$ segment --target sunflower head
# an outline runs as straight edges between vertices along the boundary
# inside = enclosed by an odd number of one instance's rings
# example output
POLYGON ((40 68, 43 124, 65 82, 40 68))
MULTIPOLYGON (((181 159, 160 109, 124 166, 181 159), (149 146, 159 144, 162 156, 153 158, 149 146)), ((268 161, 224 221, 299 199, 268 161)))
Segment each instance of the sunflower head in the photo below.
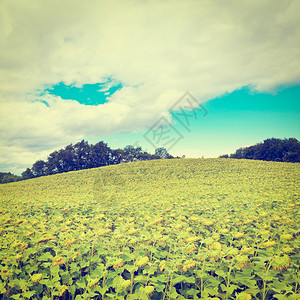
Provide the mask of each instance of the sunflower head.
POLYGON ((287 246, 288 247, 283 247, 282 250, 284 253, 292 253, 294 250, 294 248, 287 246))
POLYGON ((76 261, 74 260, 80 256, 80 255, 77 251, 72 257, 72 261, 76 261))
POLYGON ((164 271, 166 267, 167 263, 166 259, 165 261, 164 259, 160 264, 159 266, 160 270, 160 271, 164 271))
POLYGON ((77 239, 70 239, 72 240, 67 240, 64 244, 65 248, 66 247, 73 244, 77 242, 77 239))
POLYGON ((234 238, 238 239, 239 238, 243 237, 245 233, 243 232, 237 232, 234 234, 234 238))
POLYGON ((52 264, 54 266, 60 265, 64 264, 64 260, 63 257, 59 257, 55 259, 54 260, 52 264))
POLYGON ((284 234, 283 233, 280 237, 280 239, 291 240, 293 239, 293 235, 288 233, 284 234))
POLYGON ((66 290, 67 291, 68 290, 68 286, 66 285, 61 286, 61 289, 59 291, 59 296, 62 297, 66 290))
POLYGON ((31 279, 32 283, 35 284, 37 284, 40 280, 41 282, 42 276, 42 274, 38 273, 37 274, 33 274, 30 279, 31 279))
POLYGON ((276 244, 276 242, 274 241, 266 241, 268 242, 264 242, 262 245, 262 247, 266 248, 270 248, 275 246, 276 244))
POLYGON ((246 255, 242 255, 238 256, 234 259, 236 259, 236 266, 241 269, 245 267, 249 264, 250 260, 249 262, 249 257, 246 255))
POLYGON ((208 227, 213 225, 215 223, 213 221, 209 220, 203 220, 202 223, 203 225, 208 226, 208 227))
POLYGON ((113 265, 114 270, 115 269, 118 269, 124 266, 125 263, 124 262, 121 258, 117 258, 119 259, 116 259, 113 265))
POLYGON ((285 269, 289 268, 290 264, 290 257, 287 255, 283 255, 285 256, 276 256, 273 261, 272 263, 272 267, 277 271, 283 271, 285 269))
POLYGON ((149 260, 150 259, 146 256, 142 257, 139 257, 136 261, 135 265, 139 267, 143 266, 144 265, 148 264, 149 260))
POLYGON ((245 292, 242 292, 238 294, 236 299, 239 300, 251 300, 252 298, 253 297, 249 294, 245 292))
POLYGON ((189 220, 192 222, 197 222, 201 219, 197 216, 191 216, 189 220))
POLYGON ((186 264, 184 264, 182 268, 184 272, 186 272, 191 268, 195 267, 196 265, 197 264, 193 261, 191 261, 187 262, 186 264))
POLYGON ((98 277, 97 279, 93 279, 88 282, 88 287, 92 289, 97 286, 100 280, 98 277))
POLYGON ((190 254, 196 251, 197 251, 197 247, 195 246, 193 246, 191 247, 187 250, 188 255, 189 254, 190 254))
POLYGON ((224 228, 220 230, 220 233, 223 234, 227 234, 231 231, 227 228, 224 228))
POLYGON ((254 253, 254 249, 251 247, 246 247, 244 246, 241 250, 241 254, 253 254, 254 253))
POLYGON ((209 249, 212 250, 222 250, 222 244, 216 241, 213 242, 213 243, 209 245, 209 249))
POLYGON ((5 269, 4 270, 3 269, 1 273, 2 277, 6 277, 9 276, 9 272, 10 274, 9 270, 5 269))

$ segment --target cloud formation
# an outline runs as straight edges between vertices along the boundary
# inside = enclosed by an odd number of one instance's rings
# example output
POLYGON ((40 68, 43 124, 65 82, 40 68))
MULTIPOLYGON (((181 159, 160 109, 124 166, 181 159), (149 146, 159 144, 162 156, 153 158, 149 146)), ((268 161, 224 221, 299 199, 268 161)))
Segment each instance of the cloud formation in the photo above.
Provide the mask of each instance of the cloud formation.
POLYGON ((299 18, 300 2, 295 0, 275 1, 206 1, 140 1, 134 0, 116 1, 38 0, 2 0, 0 7, 0 109, 1 143, 0 164, 4 165, 12 162, 21 166, 29 165, 49 151, 85 137, 101 137, 123 132, 133 132, 149 126, 162 115, 187 91, 202 102, 247 85, 261 91, 274 90, 278 86, 295 84, 300 81, 300 29, 299 18), (65 101, 50 95, 39 96, 38 92, 48 85, 60 83, 81 85, 103 82, 109 76, 123 83, 123 88, 111 96, 108 103, 94 107, 82 105, 75 101, 65 101), (48 106, 35 99, 47 101, 48 106))

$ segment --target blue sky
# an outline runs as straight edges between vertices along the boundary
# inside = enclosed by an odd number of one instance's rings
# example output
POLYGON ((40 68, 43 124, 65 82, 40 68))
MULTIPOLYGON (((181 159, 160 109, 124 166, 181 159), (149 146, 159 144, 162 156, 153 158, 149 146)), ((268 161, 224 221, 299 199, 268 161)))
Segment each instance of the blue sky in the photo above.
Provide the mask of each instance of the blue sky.
MULTIPOLYGON (((294 137, 299 138, 300 52, 300 1, 292 0, 272 1, 195 1, 191 0, 141 1, 130 0, 92 1, 65 0, 61 2, 53 0, 37 1, 33 0, 21 1, 2 0, 0 15, 0 171, 9 171, 19 174, 39 159, 47 160, 48 153, 84 139, 92 143, 103 141, 113 148, 123 147, 129 144, 139 145, 150 152, 162 142, 172 145, 171 154, 189 157, 214 157, 226 153, 231 153, 239 147, 255 144, 271 137, 284 138, 294 137), (181 124, 178 112, 170 113, 170 109, 175 103, 179 109, 192 99, 209 111, 205 117, 199 116, 188 127, 181 124), (168 131, 170 140, 157 138, 160 127, 168 131), (190 92, 190 99, 185 95, 190 92)), ((185 114, 194 114, 194 109, 190 108, 185 114)))
POLYGON ((97 105, 107 103, 109 96, 116 92, 118 90, 122 88, 121 83, 114 83, 109 79, 103 83, 89 84, 85 84, 81 87, 77 87, 74 85, 67 85, 62 82, 59 83, 44 90, 43 93, 47 93, 58 96, 65 100, 74 100, 81 104, 88 105, 97 105))
MULTIPOLYGON (((197 112, 197 118, 191 118, 188 130, 173 118, 170 121, 171 127, 178 131, 178 142, 165 145, 162 141, 156 145, 166 147, 170 152, 180 156, 185 155, 191 157, 216 157, 222 154, 233 153, 238 147, 252 145, 271 137, 281 138, 300 137, 300 84, 290 87, 281 87, 275 92, 258 92, 249 87, 244 87, 201 104, 206 109, 208 114, 197 112)), ((43 91, 59 97, 64 101, 72 99, 83 105, 100 105, 108 102, 110 96, 122 88, 122 83, 116 83, 109 88, 105 88, 110 81, 98 84, 86 84, 81 87, 71 86, 60 83, 43 91)), ((151 138, 147 140, 145 136, 150 127, 146 127, 135 133, 117 134, 106 137, 99 136, 113 148, 123 148, 127 145, 141 146, 146 150, 153 153, 156 148, 151 143, 151 138)), ((91 137, 90 141, 97 143, 97 139, 91 137)), ((186 110, 186 115, 191 113, 186 110)))
MULTIPOLYGON (((238 147, 252 145, 271 137, 281 138, 300 137, 300 85, 290 87, 282 88, 276 93, 263 93, 255 92, 247 87, 243 88, 208 101, 202 104, 208 112, 204 117, 198 112, 198 119, 191 119, 190 132, 177 123, 172 123, 175 128, 185 137, 170 149, 170 153, 178 155, 186 155, 194 157, 216 157, 219 155, 233 153, 238 147)), ((153 146, 144 138, 144 134, 147 132, 148 128, 137 134, 116 135, 106 139, 109 145, 116 148, 123 147, 128 144, 138 144, 153 153, 153 146)))

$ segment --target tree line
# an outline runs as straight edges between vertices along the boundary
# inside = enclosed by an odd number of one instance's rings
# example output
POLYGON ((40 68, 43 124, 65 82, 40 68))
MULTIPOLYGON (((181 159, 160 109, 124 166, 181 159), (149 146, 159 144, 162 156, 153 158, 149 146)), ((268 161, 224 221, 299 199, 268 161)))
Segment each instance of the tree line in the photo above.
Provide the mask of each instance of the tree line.
POLYGON ((295 138, 283 139, 271 138, 265 140, 262 142, 252 146, 237 149, 235 153, 228 155, 221 155, 220 158, 250 159, 259 160, 269 161, 290 162, 300 162, 300 142, 295 138))
POLYGON ((0 183, 6 183, 14 181, 17 181, 60 173, 100 167, 110 165, 114 165, 127 162, 144 160, 163 159, 170 159, 175 158, 164 148, 157 148, 154 155, 144 151, 143 151, 141 147, 135 147, 131 145, 126 146, 124 149, 112 149, 105 143, 101 141, 94 145, 84 140, 73 145, 71 144, 62 149, 52 152, 48 157, 46 161, 42 160, 39 160, 34 163, 31 168, 27 168, 22 174, 21 176, 14 175, 10 173, 0 173, 2 177, 0 177, 0 183))
POLYGON ((22 177, 20 176, 15 175, 10 172, 0 172, 0 183, 6 183, 18 181, 22 179, 22 177))
MULTIPOLYGON (((170 159, 174 157, 168 153, 165 148, 159 148, 155 150, 155 154, 150 154, 142 150, 142 148, 129 145, 122 149, 111 149, 108 145, 101 141, 94 145, 89 145, 87 141, 83 140, 73 145, 71 144, 60 150, 52 152, 48 157, 46 161, 40 159, 34 163, 31 168, 27 168, 20 177, 9 172, 0 172, 0 183, 6 183, 28 179, 43 176, 72 171, 99 167, 109 165, 113 165, 133 161, 160 159, 170 159)), ((219 156, 221 158, 250 159, 270 161, 291 162, 300 162, 300 142, 295 138, 283 139, 271 138, 252 146, 237 149, 234 154, 227 154, 219 156)))

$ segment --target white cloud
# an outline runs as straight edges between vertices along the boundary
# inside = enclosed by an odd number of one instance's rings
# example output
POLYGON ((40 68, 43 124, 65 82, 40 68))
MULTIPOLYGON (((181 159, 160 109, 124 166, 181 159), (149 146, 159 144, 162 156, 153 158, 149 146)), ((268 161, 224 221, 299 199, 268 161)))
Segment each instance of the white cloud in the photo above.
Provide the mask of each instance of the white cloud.
POLYGON ((246 85, 251 85, 260 90, 271 90, 280 85, 292 84, 300 81, 300 46, 299 1, 214 1, 134 1, 82 1, 66 0, 62 2, 57 0, 2 0, 0 7, 0 96, 1 152, 2 162, 22 163, 15 158, 22 155, 23 166, 32 164, 42 151, 65 145, 84 137, 110 135, 121 132, 130 132, 143 128, 168 111, 169 107, 186 91, 190 91, 198 100, 203 101, 246 85), (109 75, 124 84, 124 88, 111 96, 109 103, 95 107, 86 107, 74 101, 66 101, 47 95, 38 98, 49 102, 49 107, 39 102, 31 103, 36 97, 35 92, 45 86, 63 81, 80 87, 84 84, 103 82, 109 75), (23 154, 34 151, 34 155, 23 154))

